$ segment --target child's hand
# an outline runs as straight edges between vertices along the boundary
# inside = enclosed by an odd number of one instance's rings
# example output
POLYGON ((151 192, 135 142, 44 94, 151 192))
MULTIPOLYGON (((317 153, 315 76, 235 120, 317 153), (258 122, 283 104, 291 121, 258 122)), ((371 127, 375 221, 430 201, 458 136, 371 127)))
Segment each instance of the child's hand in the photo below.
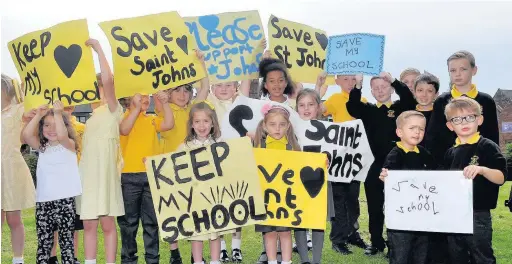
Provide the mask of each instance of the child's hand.
POLYGON ((484 167, 475 165, 470 165, 466 167, 465 167, 463 171, 463 175, 468 179, 473 179, 478 175, 482 175, 483 173, 484 167))
POLYGON ((142 105, 142 96, 138 93, 134 95, 132 99, 132 108, 135 109, 140 110, 142 105))
POLYGON ((263 54, 263 59, 266 59, 271 58, 272 54, 270 50, 265 50, 265 52, 263 54))
POLYGON ((34 107, 34 109, 31 109, 30 111, 23 114, 22 119, 23 122, 26 123, 31 122, 29 121, 33 119, 31 118, 34 118, 37 113, 37 111, 34 107))
POLYGON ((267 45, 267 41, 265 37, 261 40, 260 45, 260 46, 263 50, 266 49, 267 45))
POLYGON ((395 80, 389 72, 381 72, 380 75, 381 78, 390 83, 393 83, 395 80))
POLYGON ((38 115, 40 117, 44 116, 48 113, 49 109, 48 105, 43 105, 39 107, 36 110, 36 115, 38 115))
POLYGON ((327 75, 327 72, 325 71, 323 71, 318 75, 316 83, 316 87, 322 87, 325 83, 327 75))
POLYGON ((388 169, 384 168, 383 168, 379 176, 379 178, 381 181, 385 181, 385 179, 388 175, 388 169))
POLYGON ((168 102, 168 95, 167 93, 163 91, 160 91, 155 94, 156 99, 160 101, 163 105, 164 104, 168 102))
POLYGON ((248 132, 247 131, 246 136, 252 139, 253 141, 255 137, 255 133, 253 132, 248 132))
POLYGON ((356 84, 356 88, 360 89, 362 88, 363 76, 362 74, 358 74, 355 76, 356 84))
POLYGON ((62 114, 64 107, 61 101, 57 100, 55 102, 54 100, 53 109, 55 114, 62 114))
POLYGON ((143 163, 146 163, 146 157, 143 157, 142 159, 143 163))
POLYGON ((329 168, 329 160, 330 159, 326 158, 326 167, 329 168))
POLYGON ((88 40, 87 40, 85 44, 90 47, 96 52, 99 52, 101 50, 101 46, 98 40, 91 38, 88 40))
POLYGON ((204 63, 204 53, 201 51, 197 49, 195 49, 195 52, 197 57, 200 61, 204 63))

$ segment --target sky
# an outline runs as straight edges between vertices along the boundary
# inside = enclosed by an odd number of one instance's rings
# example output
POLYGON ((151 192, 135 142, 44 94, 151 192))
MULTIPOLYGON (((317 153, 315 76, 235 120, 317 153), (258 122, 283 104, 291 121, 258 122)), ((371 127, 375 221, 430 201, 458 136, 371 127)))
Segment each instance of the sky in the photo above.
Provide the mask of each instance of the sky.
MULTIPOLYGON (((396 77, 407 67, 415 67, 421 71, 426 70, 440 78, 441 84, 441 92, 448 90, 449 78, 445 60, 454 52, 460 50, 467 50, 475 54, 478 73, 473 79, 479 90, 494 95, 497 89, 512 89, 512 85, 509 77, 512 72, 512 17, 510 13, 512 2, 501 2, 483 1, 479 2, 413 1, 404 2, 318 0, 314 1, 292 0, 237 0, 188 0, 184 1, 166 0, 140 1, 135 2, 114 0, 93 0, 76 2, 56 0, 34 1, 4 1, 1 12, 1 47, 0 56, 2 73, 19 78, 7 48, 8 42, 24 34, 49 27, 58 23, 76 19, 87 18, 91 37, 99 40, 111 63, 111 55, 108 41, 98 23, 104 21, 170 11, 178 11, 182 17, 203 15, 235 11, 258 10, 266 33, 269 16, 273 14, 284 19, 302 23, 326 31, 328 35, 364 32, 385 35, 386 39, 384 59, 384 69, 396 77)), ((365 77, 363 95, 373 100, 369 89, 369 77, 365 77)), ((330 86, 326 97, 340 90, 335 86, 330 86)), ((100 67, 95 60, 98 73, 100 67)))

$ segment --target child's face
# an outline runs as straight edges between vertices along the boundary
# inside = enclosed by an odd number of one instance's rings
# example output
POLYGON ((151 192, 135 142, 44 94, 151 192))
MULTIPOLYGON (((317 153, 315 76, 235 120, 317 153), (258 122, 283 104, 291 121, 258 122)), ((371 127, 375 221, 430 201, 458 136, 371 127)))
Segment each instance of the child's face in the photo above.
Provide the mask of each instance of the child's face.
POLYGON ((304 120, 310 120, 315 119, 319 116, 318 115, 319 106, 315 99, 310 95, 306 95, 306 96, 301 97, 299 101, 297 103, 297 110, 299 114, 300 117, 304 120))
POLYGON ((417 74, 415 74, 411 73, 413 74, 408 74, 404 76, 401 80, 404 84, 406 84, 411 91, 412 92, 414 93, 414 83, 416 79, 419 75, 417 74))
POLYGON ((150 99, 149 95, 142 95, 141 98, 141 111, 147 111, 149 107, 150 103, 150 99))
POLYGON ((55 122, 54 117, 53 115, 48 115, 44 118, 43 127, 43 135, 49 142, 53 142, 58 141, 57 135, 55 122))
POLYGON ((473 135, 478 132, 478 127, 482 124, 483 120, 483 116, 477 115, 471 110, 462 109, 456 111, 452 116, 451 114, 446 124, 448 128, 456 133, 458 137, 468 137, 473 135))
POLYGON ((213 126, 213 122, 209 115, 204 111, 196 111, 193 116, 192 125, 192 127, 198 139, 206 139, 209 135, 213 126))
POLYGON ((220 100, 231 100, 233 97, 235 93, 237 88, 235 84, 235 82, 227 82, 223 83, 213 84, 213 92, 216 98, 220 100))
POLYGON ((356 83, 355 75, 338 75, 335 81, 337 85, 341 87, 342 90, 348 93, 353 89, 356 83))
POLYGON ((449 61, 448 66, 450 78, 451 82, 458 87, 460 87, 471 84, 472 80, 472 76, 476 74, 478 68, 472 68, 470 64, 469 60, 462 58, 460 59, 456 59, 449 61))
POLYGON ((289 123, 282 113, 269 113, 266 121, 264 124, 264 129, 267 133, 269 135, 273 138, 278 140, 284 137, 286 134, 289 128, 289 123))
POLYGON ((178 105, 180 107, 186 107, 190 100, 191 94, 185 87, 186 86, 180 86, 176 88, 171 90, 169 99, 171 103, 178 105))
POLYGON ((268 73, 267 72, 266 81, 264 85, 268 92, 272 97, 278 97, 282 96, 287 86, 287 81, 285 77, 283 72, 276 70, 277 71, 272 71, 268 73))
POLYGON ((426 122, 425 118, 418 116, 409 116, 404 122, 401 127, 397 128, 396 132, 401 141, 405 143, 410 146, 417 146, 423 139, 425 130, 426 122))
POLYGON ((438 95, 433 85, 423 82, 421 82, 416 85, 416 89, 414 92, 415 97, 418 103, 419 104, 423 106, 428 106, 432 104, 438 95))
POLYGON ((386 103, 390 101, 393 90, 389 82, 386 81, 382 79, 376 79, 371 82, 371 92, 374 97, 378 102, 382 103, 386 103))

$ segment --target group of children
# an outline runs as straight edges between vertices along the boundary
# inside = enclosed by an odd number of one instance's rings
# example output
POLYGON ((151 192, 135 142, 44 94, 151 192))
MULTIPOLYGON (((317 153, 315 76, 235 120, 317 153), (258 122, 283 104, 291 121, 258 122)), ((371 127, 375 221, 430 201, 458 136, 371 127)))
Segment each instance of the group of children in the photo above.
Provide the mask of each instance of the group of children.
MULTIPOLYGON (((367 245, 359 234, 359 182, 328 184, 328 219, 332 224, 330 236, 333 250, 344 255, 352 253, 349 244, 365 249, 365 255, 374 255, 389 247, 390 263, 438 263, 449 259, 449 263, 468 263, 469 257, 476 263, 495 263, 492 248, 492 225, 489 210, 495 208, 499 186, 505 182, 506 162, 498 147, 496 107, 490 96, 477 90, 470 80, 476 72, 475 59, 468 51, 454 53, 447 61, 453 88, 437 98, 440 84, 435 76, 408 68, 397 81, 388 72, 372 78, 369 85, 377 104, 368 103, 361 95, 363 75, 344 75, 336 77, 336 83, 342 90, 322 103, 321 98, 325 92, 325 74, 319 75, 315 89, 301 89, 302 84, 294 83, 284 64, 267 52, 259 65, 262 99, 291 106, 304 121, 330 116, 337 123, 361 118, 375 159, 364 184, 367 198, 371 244, 367 245), (466 177, 474 180, 474 214, 475 230, 473 235, 433 234, 388 230, 387 243, 383 237, 384 223, 384 181, 388 170, 440 169, 463 170, 466 177), (390 99, 394 91, 401 99, 394 102, 390 99)), ((112 73, 99 43, 92 39, 85 43, 94 49, 100 61, 101 72, 97 77, 102 102, 92 104, 93 111, 84 128, 73 121, 61 102, 55 101, 52 109, 45 105, 25 113, 21 104, 13 102, 13 86, 2 74, 2 215, 6 214, 11 233, 14 257, 12 263, 23 263, 24 234, 20 211, 36 203, 36 223, 38 239, 37 263, 56 263, 56 257, 51 257, 52 246, 59 244, 63 263, 76 263, 73 234, 83 221, 85 264, 96 264, 97 246, 97 228, 100 223, 104 236, 106 263, 115 263, 117 252, 116 218, 121 232, 121 263, 137 263, 137 230, 142 221, 146 264, 160 263, 158 226, 144 163, 148 156, 205 146, 221 140, 220 120, 237 96, 248 96, 251 80, 210 85, 208 77, 202 78, 195 99, 191 83, 153 94, 157 116, 148 114, 150 95, 134 94, 125 113, 116 98, 112 73), (21 141, 39 151, 36 194, 27 168, 20 153, 21 141), (59 238, 54 240, 55 230, 59 238)), ((313 230, 311 245, 308 230, 295 230, 295 248, 292 241, 291 228, 256 225, 256 231, 263 233, 263 251, 257 263, 290 264, 293 250, 298 251, 302 263, 321 263, 324 238, 324 230, 313 230), (313 259, 309 260, 308 251, 312 247, 313 259)), ((250 132, 254 147, 298 151, 302 151, 292 128, 289 109, 269 102, 261 110, 264 117, 255 131, 250 132)), ((241 229, 191 238, 193 264, 203 263, 203 241, 210 241, 210 264, 230 261, 242 262, 241 229), (227 251, 223 235, 233 233, 231 258, 227 251)), ((170 264, 178 264, 183 262, 176 242, 170 245, 170 264)), ((204 65, 203 54, 195 52, 204 65)))

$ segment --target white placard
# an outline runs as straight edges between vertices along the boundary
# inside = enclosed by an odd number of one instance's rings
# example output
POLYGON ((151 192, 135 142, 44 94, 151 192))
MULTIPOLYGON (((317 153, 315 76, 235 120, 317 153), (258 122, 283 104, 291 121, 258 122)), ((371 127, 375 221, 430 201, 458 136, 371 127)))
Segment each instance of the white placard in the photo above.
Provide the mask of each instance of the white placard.
POLYGON ((472 180, 468 180, 463 176, 462 171, 389 171, 388 176, 385 180, 385 222, 388 229, 416 231, 473 234, 473 197, 472 180))
POLYGON ((304 151, 326 153, 330 161, 328 181, 349 183, 353 180, 364 182, 368 171, 374 160, 362 121, 357 120, 340 123, 335 123, 317 120, 309 121, 302 120, 296 111, 286 105, 268 101, 252 99, 244 96, 238 96, 230 109, 226 113, 221 124, 221 132, 224 139, 235 138, 245 136, 247 132, 255 132, 258 124, 263 118, 261 109, 266 103, 278 104, 284 107, 290 111, 290 120, 294 129, 299 142, 304 151))

